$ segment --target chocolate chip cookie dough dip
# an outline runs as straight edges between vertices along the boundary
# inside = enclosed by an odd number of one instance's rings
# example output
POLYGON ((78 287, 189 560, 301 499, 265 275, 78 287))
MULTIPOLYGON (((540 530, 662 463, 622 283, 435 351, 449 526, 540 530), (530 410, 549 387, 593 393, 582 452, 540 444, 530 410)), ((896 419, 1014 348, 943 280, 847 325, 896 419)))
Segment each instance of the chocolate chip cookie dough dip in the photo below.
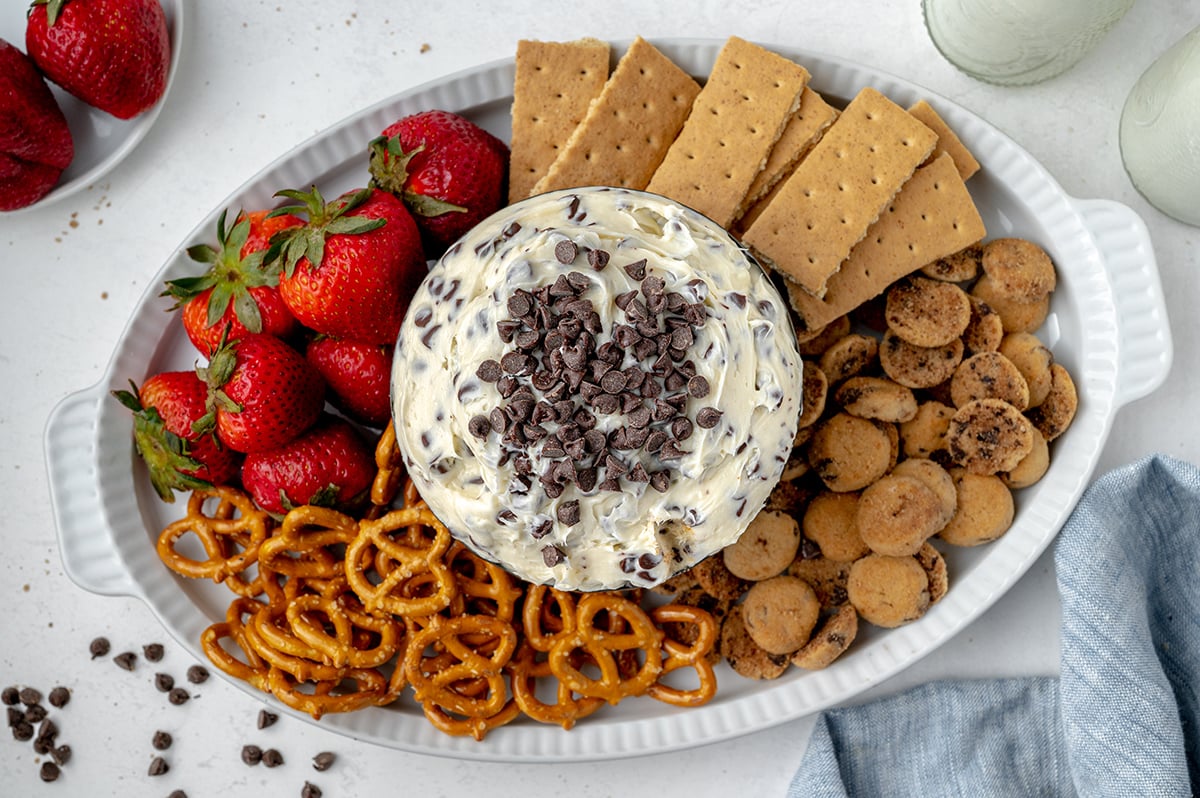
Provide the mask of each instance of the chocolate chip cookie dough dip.
POLYGON ((398 339, 393 376, 393 409, 398 443, 411 477, 434 513, 465 544, 526 580, 577 591, 654 585, 738 539, 779 480, 793 443, 800 407, 802 366, 786 306, 763 272, 721 227, 683 206, 646 192, 596 187, 554 191, 510 205, 483 222, 451 248, 429 274, 412 302, 398 339))

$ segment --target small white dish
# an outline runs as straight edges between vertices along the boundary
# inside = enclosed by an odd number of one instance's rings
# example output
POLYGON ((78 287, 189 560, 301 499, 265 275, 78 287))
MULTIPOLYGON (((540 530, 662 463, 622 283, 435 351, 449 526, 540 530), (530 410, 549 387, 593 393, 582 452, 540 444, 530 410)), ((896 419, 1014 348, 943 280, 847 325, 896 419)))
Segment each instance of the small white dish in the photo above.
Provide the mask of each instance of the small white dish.
MULTIPOLYGON (((90 106, 66 92, 52 82, 46 81, 65 116, 74 141, 75 156, 55 186, 46 196, 31 205, 5 213, 0 212, 0 218, 25 211, 44 207, 72 195, 96 182, 124 159, 146 135, 159 116, 172 87, 179 62, 186 26, 187 6, 185 0, 161 0, 167 20, 171 44, 171 52, 167 86, 163 96, 154 106, 133 119, 122 120, 90 106)), ((28 3, 18 6, 11 4, 0 15, 0 37, 25 53, 26 10, 28 3)))

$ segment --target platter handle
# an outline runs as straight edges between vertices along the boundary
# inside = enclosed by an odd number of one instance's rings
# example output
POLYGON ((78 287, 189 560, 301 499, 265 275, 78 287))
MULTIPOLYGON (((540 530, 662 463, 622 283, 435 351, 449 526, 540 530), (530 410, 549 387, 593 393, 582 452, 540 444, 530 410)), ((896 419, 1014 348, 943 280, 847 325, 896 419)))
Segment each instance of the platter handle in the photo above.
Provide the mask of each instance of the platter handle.
POLYGON ((1143 220, 1130 208, 1115 201, 1095 199, 1075 199, 1075 203, 1100 250, 1111 281, 1116 309, 1119 343, 1117 385, 1115 404, 1119 407, 1146 396, 1161 386, 1170 371, 1173 355, 1173 346, 1161 282, 1149 233, 1143 220))
POLYGON ((100 491, 96 445, 96 427, 101 403, 108 394, 100 384, 68 395, 55 406, 48 417, 44 437, 51 500, 58 537, 60 555, 67 575, 81 588, 100 595, 143 597, 114 542, 100 491))

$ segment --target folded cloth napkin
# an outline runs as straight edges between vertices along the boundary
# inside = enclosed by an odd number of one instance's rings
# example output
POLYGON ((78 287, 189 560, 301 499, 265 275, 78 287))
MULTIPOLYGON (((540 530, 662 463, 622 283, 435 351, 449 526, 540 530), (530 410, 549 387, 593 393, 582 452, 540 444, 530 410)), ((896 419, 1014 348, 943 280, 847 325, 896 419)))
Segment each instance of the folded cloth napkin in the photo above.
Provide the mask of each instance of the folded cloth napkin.
POLYGON ((1085 493, 1055 542, 1054 559, 1063 608, 1060 677, 936 682, 866 704, 824 712, 819 716, 807 751, 789 789, 789 796, 1142 796, 1188 796, 1200 785, 1200 498, 1200 469, 1160 454, 1118 469, 1097 480, 1085 493))

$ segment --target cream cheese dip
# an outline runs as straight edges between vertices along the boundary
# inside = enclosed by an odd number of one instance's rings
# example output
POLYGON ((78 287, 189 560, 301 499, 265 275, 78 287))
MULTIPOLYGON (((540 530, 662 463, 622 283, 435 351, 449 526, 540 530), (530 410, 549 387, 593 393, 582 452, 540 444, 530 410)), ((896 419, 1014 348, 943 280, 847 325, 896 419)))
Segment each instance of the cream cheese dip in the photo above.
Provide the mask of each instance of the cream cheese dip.
POLYGON ((521 578, 570 591, 654 585, 736 541, 776 486, 792 447, 800 409, 802 366, 786 305, 761 269, 720 226, 695 212, 652 193, 593 187, 557 191, 524 200, 499 211, 464 236, 433 267, 412 301, 398 338, 391 384, 396 438, 410 476, 430 508, 458 539, 521 578))

